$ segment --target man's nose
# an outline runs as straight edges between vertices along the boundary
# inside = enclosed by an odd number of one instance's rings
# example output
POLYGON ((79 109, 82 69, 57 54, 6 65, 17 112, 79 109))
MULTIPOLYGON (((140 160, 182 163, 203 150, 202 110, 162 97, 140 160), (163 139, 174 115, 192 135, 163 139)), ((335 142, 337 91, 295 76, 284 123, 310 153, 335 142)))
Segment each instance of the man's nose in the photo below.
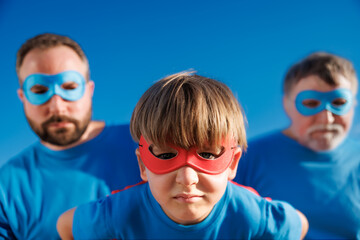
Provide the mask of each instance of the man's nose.
POLYGON ((330 124, 334 123, 335 119, 335 118, 334 114, 330 111, 326 110, 325 110, 321 111, 321 112, 317 114, 317 119, 319 123, 326 124, 330 124))
POLYGON ((190 186, 198 183, 199 179, 198 176, 198 172, 194 169, 193 168, 188 166, 186 166, 179 168, 177 171, 176 182, 185 186, 190 186))
POLYGON ((48 104, 49 108, 50 115, 51 114, 55 114, 60 115, 64 113, 66 109, 67 102, 58 95, 53 95, 47 104, 48 104))

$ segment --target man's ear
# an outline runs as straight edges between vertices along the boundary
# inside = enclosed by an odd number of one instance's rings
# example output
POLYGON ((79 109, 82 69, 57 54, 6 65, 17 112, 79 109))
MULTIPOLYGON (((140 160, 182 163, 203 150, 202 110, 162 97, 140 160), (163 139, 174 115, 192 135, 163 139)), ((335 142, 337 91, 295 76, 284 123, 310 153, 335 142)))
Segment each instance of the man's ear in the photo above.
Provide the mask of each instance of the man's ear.
POLYGON ((284 109, 287 115, 289 116, 290 106, 290 104, 293 104, 292 101, 290 101, 289 95, 288 97, 286 94, 284 95, 282 100, 284 109))
POLYGON ((17 88, 17 94, 21 102, 24 102, 25 98, 25 96, 23 91, 20 87, 18 90, 17 88))
POLYGON ((288 112, 288 102, 287 97, 285 94, 282 99, 283 107, 286 112, 288 112))
POLYGON ((242 149, 239 147, 237 147, 234 153, 233 159, 229 167, 229 173, 228 178, 229 180, 233 180, 235 177, 237 172, 238 164, 242 154, 242 149))
POLYGON ((87 84, 89 89, 89 93, 90 93, 92 97, 94 93, 95 84, 94 81, 90 80, 89 80, 87 84))
POLYGON ((356 98, 354 98, 353 101, 353 106, 356 107, 358 103, 356 98))
POLYGON ((139 149, 137 148, 135 152, 135 153, 137 157, 140 173, 140 175, 143 181, 147 181, 146 167, 145 166, 141 159, 139 149))

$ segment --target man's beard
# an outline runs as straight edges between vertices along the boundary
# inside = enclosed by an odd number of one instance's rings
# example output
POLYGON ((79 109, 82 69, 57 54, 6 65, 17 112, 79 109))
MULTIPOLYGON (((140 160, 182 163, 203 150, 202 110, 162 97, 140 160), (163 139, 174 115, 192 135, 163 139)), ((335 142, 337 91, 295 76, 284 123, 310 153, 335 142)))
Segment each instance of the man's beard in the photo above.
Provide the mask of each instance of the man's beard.
POLYGON ((308 147, 316 151, 325 151, 333 149, 337 147, 344 139, 346 135, 344 128, 339 124, 318 124, 320 125, 315 125, 309 128, 306 133, 308 141, 307 144, 308 147), (316 132, 320 132, 322 131, 326 131, 328 132, 322 134, 314 135, 316 132))
POLYGON ((54 115, 47 120, 40 125, 42 126, 37 126, 34 121, 27 116, 26 117, 28 121, 30 126, 33 130, 40 138, 42 141, 58 146, 66 146, 76 142, 79 140, 86 130, 91 120, 92 110, 90 107, 89 110, 81 121, 65 116, 58 116, 54 115), (73 123, 76 129, 69 129, 65 127, 61 128, 61 127, 53 131, 49 131, 49 125, 53 123, 60 123, 65 121, 73 123))

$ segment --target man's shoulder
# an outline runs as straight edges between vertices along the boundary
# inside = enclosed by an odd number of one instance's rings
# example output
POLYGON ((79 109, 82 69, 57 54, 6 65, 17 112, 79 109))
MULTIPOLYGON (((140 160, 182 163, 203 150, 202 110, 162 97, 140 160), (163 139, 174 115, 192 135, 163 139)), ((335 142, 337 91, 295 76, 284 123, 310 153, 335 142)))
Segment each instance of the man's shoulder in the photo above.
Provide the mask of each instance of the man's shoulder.
POLYGON ((36 142, 27 147, 20 152, 14 156, 12 157, 1 166, 0 171, 1 172, 7 171, 7 170, 15 168, 23 168, 25 164, 29 161, 30 158, 36 154, 38 142, 36 142))
POLYGON ((251 138, 249 141, 247 150, 244 152, 243 156, 244 158, 248 158, 248 157, 252 158, 259 155, 261 156, 265 155, 269 152, 273 153, 280 150, 287 142, 286 136, 280 131, 273 131, 275 132, 270 132, 251 138))
POLYGON ((130 134, 130 127, 129 123, 118 123, 110 122, 106 122, 105 125, 105 129, 109 129, 119 131, 129 132, 130 134))
POLYGON ((101 134, 113 137, 124 138, 131 138, 130 129, 130 128, 129 124, 125 123, 125 124, 106 123, 104 128, 101 134))
POLYGON ((24 174, 27 174, 29 170, 33 164, 34 159, 37 154, 36 152, 37 147, 36 147, 38 143, 34 143, 26 148, 16 155, 11 158, 1 166, 0 171, 0 185, 7 185, 4 183, 11 181, 13 180, 11 179, 16 179, 20 176, 24 174))
POLYGON ((132 138, 131 134, 130 133, 130 129, 129 124, 125 123, 125 124, 106 123, 102 133, 99 135, 98 140, 101 140, 102 145, 103 144, 108 145, 108 147, 113 148, 113 146, 115 146, 114 150, 120 151, 124 151, 126 153, 130 153, 132 157, 134 154, 133 150, 129 151, 129 149, 134 149, 138 146, 137 145, 132 138))
POLYGON ((250 145, 260 144, 264 144, 273 143, 279 140, 284 138, 284 134, 279 130, 277 130, 275 131, 267 132, 256 136, 251 138, 249 141, 249 145, 252 144, 250 145))
POLYGON ((353 149, 359 151, 360 151, 360 140, 358 139, 353 138, 351 137, 347 137, 344 141, 340 146, 340 148, 346 148, 353 149))

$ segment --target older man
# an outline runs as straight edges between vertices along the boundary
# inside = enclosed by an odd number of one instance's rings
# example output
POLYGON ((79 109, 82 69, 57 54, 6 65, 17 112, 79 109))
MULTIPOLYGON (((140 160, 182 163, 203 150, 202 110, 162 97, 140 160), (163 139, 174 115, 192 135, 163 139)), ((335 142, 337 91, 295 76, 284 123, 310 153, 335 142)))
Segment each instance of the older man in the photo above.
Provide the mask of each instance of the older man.
POLYGON ((282 131, 278 131, 258 138, 250 142, 248 151, 240 161, 236 181, 242 184, 254 187, 261 195, 288 201, 307 216, 309 223, 308 239, 360 239, 360 144, 352 141, 347 136, 352 124, 358 83, 352 64, 346 59, 327 53, 314 53, 304 59, 290 68, 285 78, 283 103, 285 110, 291 121, 291 126, 282 131))
POLYGON ((18 95, 23 104, 25 115, 33 131, 39 136, 40 140, 23 151, 5 164, 0 170, 0 239, 57 239, 56 222, 59 215, 67 209, 109 194, 111 189, 117 189, 136 183, 140 180, 137 162, 134 152, 136 147, 131 138, 128 125, 114 125, 108 126, 102 121, 95 121, 91 120, 92 112, 92 98, 94 90, 94 82, 90 80, 88 60, 79 45, 69 37, 53 34, 42 34, 26 41, 18 51, 16 68, 20 84, 18 95))

